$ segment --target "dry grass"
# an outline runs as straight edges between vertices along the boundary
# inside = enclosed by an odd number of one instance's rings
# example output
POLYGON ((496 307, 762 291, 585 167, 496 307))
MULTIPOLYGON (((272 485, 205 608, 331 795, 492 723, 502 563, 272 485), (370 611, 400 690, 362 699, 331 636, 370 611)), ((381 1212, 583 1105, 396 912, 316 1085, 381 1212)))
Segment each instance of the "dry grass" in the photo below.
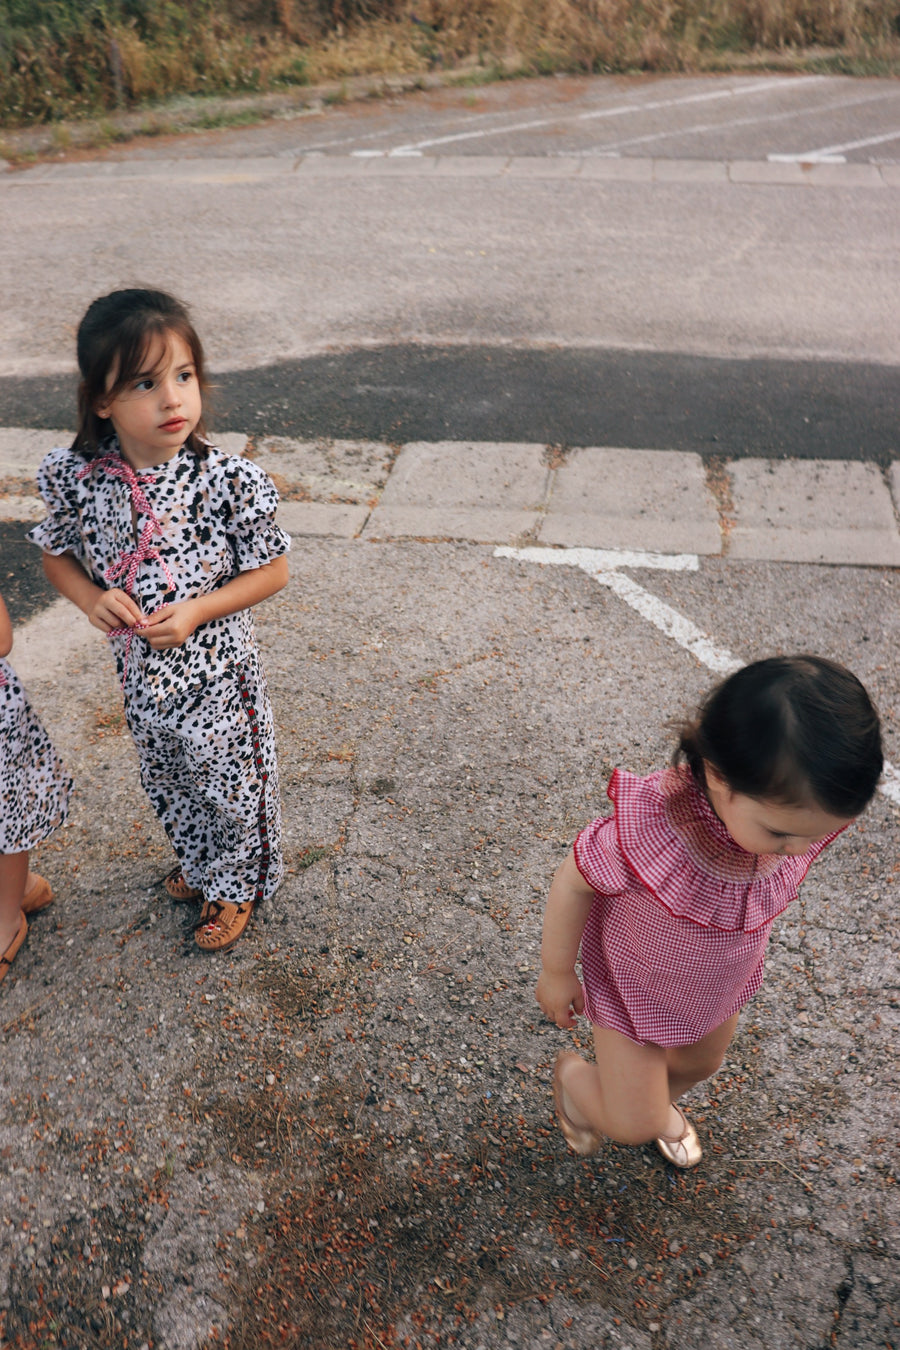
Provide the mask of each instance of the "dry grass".
POLYGON ((885 73, 900 70, 900 3, 896 0, 482 0, 477 6, 462 0, 207 0, 181 7, 161 0, 138 6, 127 0, 0 0, 0 124, 10 127, 143 105, 177 94, 259 92, 362 75, 411 75, 443 68, 483 78, 512 73, 666 71, 722 69, 752 63, 885 73))

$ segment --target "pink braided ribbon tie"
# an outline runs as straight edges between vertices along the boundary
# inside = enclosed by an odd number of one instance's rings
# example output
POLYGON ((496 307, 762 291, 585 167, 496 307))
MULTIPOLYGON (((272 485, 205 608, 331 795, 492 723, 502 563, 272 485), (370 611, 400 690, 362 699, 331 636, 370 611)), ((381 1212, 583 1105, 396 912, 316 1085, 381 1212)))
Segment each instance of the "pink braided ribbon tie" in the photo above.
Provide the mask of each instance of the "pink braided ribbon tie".
MULTIPOLYGON (((87 465, 78 475, 79 479, 85 477, 96 468, 100 468, 124 482, 129 490, 132 508, 136 514, 148 517, 141 530, 135 549, 123 551, 115 563, 111 564, 103 574, 106 581, 112 584, 121 583, 121 589, 131 598, 138 570, 143 562, 159 561, 168 582, 167 590, 175 591, 174 579, 158 548, 151 545, 153 535, 163 533, 162 525, 155 515, 143 489, 143 484, 153 482, 153 475, 140 475, 119 455, 107 454, 87 465)), ((122 627, 108 631, 107 638, 126 635, 126 641, 121 686, 125 687, 133 637, 139 628, 122 627)))

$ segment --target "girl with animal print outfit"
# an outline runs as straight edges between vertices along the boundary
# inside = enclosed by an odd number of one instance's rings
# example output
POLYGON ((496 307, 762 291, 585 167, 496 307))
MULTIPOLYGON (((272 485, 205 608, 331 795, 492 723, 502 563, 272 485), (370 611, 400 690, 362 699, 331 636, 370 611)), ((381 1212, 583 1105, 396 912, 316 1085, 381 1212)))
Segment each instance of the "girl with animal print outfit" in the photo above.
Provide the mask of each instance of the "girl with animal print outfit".
POLYGON ((45 575, 111 641, 123 690, 126 718, 139 754, 142 784, 175 850, 179 862, 164 883, 174 901, 203 901, 194 939, 204 951, 226 951, 245 933, 255 905, 274 894, 283 877, 278 783, 271 710, 249 609, 287 584, 289 539, 274 521, 278 493, 264 471, 243 457, 227 455, 207 442, 202 421, 203 350, 185 306, 164 292, 130 288, 102 297, 91 304, 78 329, 79 427, 71 448, 54 450, 43 460, 37 480, 49 514, 29 535, 43 549, 45 575))
POLYGON ((12 626, 5 603, 0 596, 0 981, 28 935, 27 917, 49 905, 53 898, 50 885, 43 877, 29 871, 29 852, 66 820, 70 782, 13 669, 5 659, 13 644, 12 626))

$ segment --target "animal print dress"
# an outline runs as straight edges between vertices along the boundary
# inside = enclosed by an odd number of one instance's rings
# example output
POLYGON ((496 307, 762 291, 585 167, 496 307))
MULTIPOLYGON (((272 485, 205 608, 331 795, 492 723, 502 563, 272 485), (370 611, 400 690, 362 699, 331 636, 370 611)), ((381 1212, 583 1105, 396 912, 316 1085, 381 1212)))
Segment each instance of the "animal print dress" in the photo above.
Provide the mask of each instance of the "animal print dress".
POLYGON ((72 785, 46 732, 30 705, 24 689, 10 663, 0 658, 0 854, 11 854, 29 851, 52 834, 66 819, 68 811, 68 795, 72 785))
MULTIPOLYGON (((249 609, 204 623, 180 646, 154 652, 136 630, 123 629, 109 635, 123 688, 126 719, 139 753, 142 784, 175 849, 186 881, 212 902, 256 903, 272 896, 283 878, 279 790, 272 714, 249 609)), ((98 586, 125 589, 147 616, 165 605, 212 593, 238 574, 264 565, 287 553, 291 541, 273 520, 279 496, 267 475, 252 461, 209 447, 203 456, 184 448, 163 464, 136 472, 121 455, 114 437, 92 461, 71 450, 53 450, 39 467, 38 484, 49 514, 28 536, 54 556, 71 551, 98 586)))

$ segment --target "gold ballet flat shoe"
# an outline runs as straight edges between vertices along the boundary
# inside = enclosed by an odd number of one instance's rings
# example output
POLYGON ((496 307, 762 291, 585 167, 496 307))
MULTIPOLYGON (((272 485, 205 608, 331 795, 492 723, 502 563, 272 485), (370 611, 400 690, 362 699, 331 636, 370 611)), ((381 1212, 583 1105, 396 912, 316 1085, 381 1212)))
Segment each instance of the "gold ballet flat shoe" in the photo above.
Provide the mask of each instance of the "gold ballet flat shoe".
POLYGON ((556 1113, 560 1128, 570 1148, 580 1156, 589 1156, 595 1153, 599 1147, 603 1136, 590 1126, 578 1126, 569 1116, 564 1105, 564 1091, 561 1079, 561 1068, 566 1060, 580 1060, 580 1056, 563 1050, 558 1056, 554 1068, 554 1100, 556 1113))
POLYGON ((702 1160, 702 1150, 696 1130, 680 1108, 673 1103, 674 1108, 683 1122, 683 1132, 675 1139, 662 1136, 656 1138, 655 1143, 659 1151, 666 1160, 674 1166, 681 1169, 688 1169, 697 1165, 702 1160))

